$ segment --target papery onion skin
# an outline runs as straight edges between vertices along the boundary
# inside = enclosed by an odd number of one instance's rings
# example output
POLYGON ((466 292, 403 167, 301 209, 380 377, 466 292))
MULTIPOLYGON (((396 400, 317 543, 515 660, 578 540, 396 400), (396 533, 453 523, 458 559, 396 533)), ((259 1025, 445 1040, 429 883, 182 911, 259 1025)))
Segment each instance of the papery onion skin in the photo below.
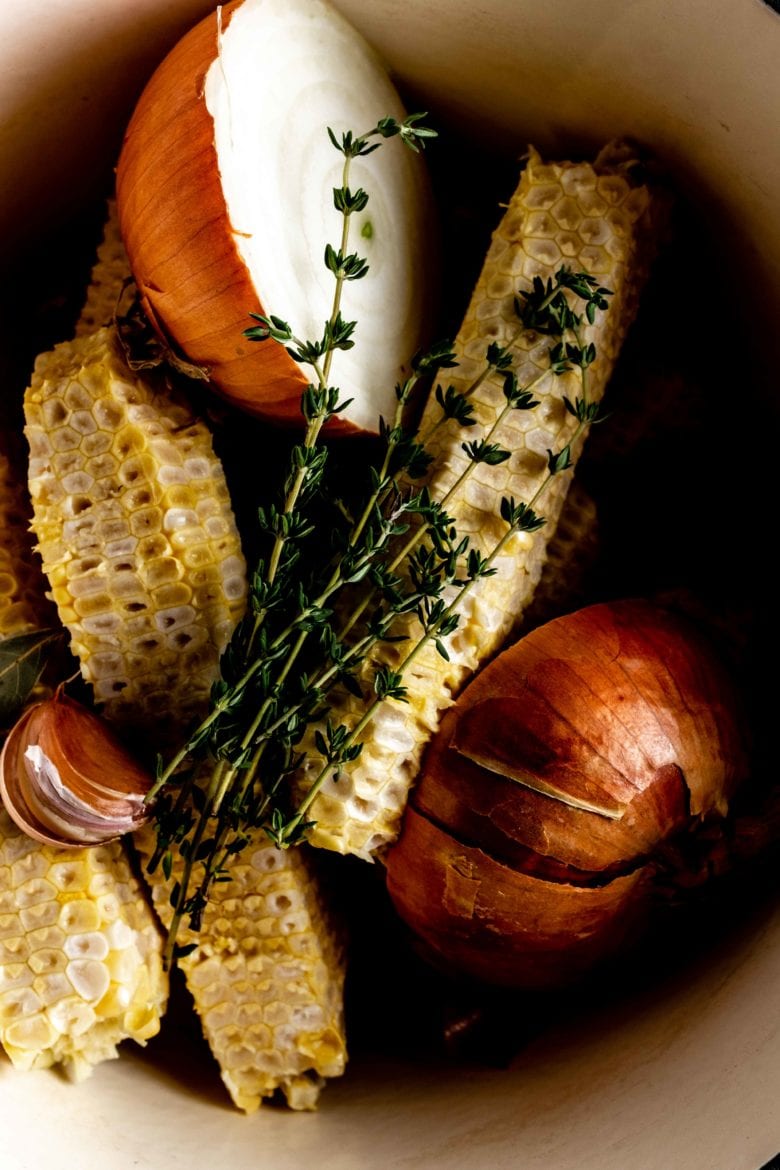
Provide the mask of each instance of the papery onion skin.
POLYGON ((617 947, 643 913, 652 890, 656 856, 666 842, 692 831, 706 819, 725 817, 731 795, 748 770, 743 718, 733 685, 707 642, 681 618, 641 600, 592 606, 542 626, 499 656, 465 691, 445 719, 427 755, 398 844, 388 854, 388 887, 398 912, 441 964, 472 978, 514 987, 541 987, 568 982, 617 947), (580 799, 602 813, 574 806, 580 799))
POLYGON ((619 945, 631 923, 635 901, 642 895, 649 875, 644 866, 597 888, 548 882, 501 864, 480 849, 459 843, 447 832, 410 807, 406 813, 402 838, 389 855, 388 886, 397 910, 430 951, 439 965, 484 982, 510 987, 543 988, 567 982, 582 974, 610 948, 619 945))
MULTIPOLYGON (((206 76, 216 57, 218 25, 213 14, 192 29, 173 49, 145 88, 127 130, 117 170, 117 198, 122 235, 146 313, 159 335, 179 348, 189 360, 209 370, 212 385, 233 404, 278 424, 301 426, 300 395, 313 376, 310 368, 299 366, 279 343, 250 341, 243 337, 251 312, 293 315, 290 305, 263 304, 239 250, 220 175, 213 120, 207 108, 204 92, 206 76)), ((383 414, 394 405, 394 382, 423 337, 431 283, 423 242, 434 238, 431 201, 421 161, 416 161, 419 185, 414 232, 419 242, 419 271, 409 279, 419 284, 417 323, 409 338, 409 350, 395 357, 395 375, 383 389, 383 414)), ((368 424, 355 425, 348 409, 329 423, 331 433, 345 435, 377 430, 379 410, 368 424)), ((221 9, 221 36, 225 35, 243 0, 235 0, 221 9)), ((333 244, 340 230, 339 217, 333 209, 333 244)), ((326 112, 322 110, 322 138, 326 142, 326 112)), ((403 239, 396 238, 394 248, 407 246, 403 239)), ((343 18, 334 13, 332 19, 346 25, 343 18)), ((384 114, 401 114, 400 106, 384 114)), ((358 134, 369 126, 351 127, 358 134)), ((301 280, 311 279, 311 274, 299 273, 301 280)), ((323 306, 322 319, 331 307, 323 306)), ((301 325, 291 318, 294 330, 301 325)))

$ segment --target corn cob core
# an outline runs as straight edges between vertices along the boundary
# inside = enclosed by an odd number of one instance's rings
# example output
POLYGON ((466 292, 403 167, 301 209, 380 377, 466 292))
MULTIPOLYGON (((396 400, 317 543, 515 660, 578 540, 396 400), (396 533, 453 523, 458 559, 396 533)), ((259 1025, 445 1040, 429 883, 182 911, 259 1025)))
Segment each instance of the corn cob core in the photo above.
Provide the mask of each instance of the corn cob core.
MULTIPOLYGON (((236 1106, 248 1112, 255 1111, 263 1099, 281 1089, 292 1109, 313 1109, 324 1078, 343 1074, 346 1054, 342 1006, 344 967, 338 935, 328 917, 304 850, 279 851, 270 844, 262 844, 231 860, 228 881, 213 885, 200 934, 182 931, 181 943, 196 942, 195 950, 179 960, 207 1039, 220 1067, 222 1078, 236 1106)), ((167 927, 173 918, 169 900, 173 883, 181 877, 181 858, 175 853, 172 875, 167 881, 159 871, 149 877, 155 908, 167 927)), ((134 836, 142 858, 148 861, 156 843, 153 831, 147 827, 134 836)))
POLYGON ((128 1037, 142 1044, 157 1033, 167 997, 167 979, 162 970, 162 941, 157 927, 119 843, 86 850, 60 850, 38 844, 19 831, 0 808, 0 1042, 15 1066, 21 1069, 42 1068, 61 1062, 75 1079, 83 1079, 98 1062, 117 1056, 116 1044, 128 1037))
POLYGON ((597 508, 595 502, 575 478, 566 496, 556 530, 547 547, 542 572, 531 601, 523 615, 523 626, 529 627, 549 621, 575 606, 581 596, 585 575, 596 561, 599 547, 597 508))
MULTIPOLYGON (((602 155, 596 164, 544 164, 534 151, 493 239, 455 345, 459 367, 445 372, 446 381, 465 392, 482 370, 488 343, 513 344, 519 382, 523 386, 548 367, 549 339, 529 332, 519 336, 513 301, 519 289, 529 287, 534 277, 551 278, 562 264, 589 272, 613 292, 609 311, 585 330, 585 341, 595 343, 599 356, 589 372, 589 397, 595 402, 601 395, 634 312, 663 214, 647 187, 631 184, 630 162, 620 150, 602 155)), ((573 473, 557 474, 536 509, 548 519, 539 533, 517 533, 495 564, 497 575, 481 580, 462 606, 459 627, 447 641, 449 663, 429 647, 404 677, 409 702, 386 701, 364 734, 362 756, 336 780, 327 781, 311 810, 317 824, 310 837, 314 845, 369 858, 395 840, 409 790, 419 768, 422 752, 444 712, 468 677, 501 646, 532 599, 573 473)), ((461 495, 446 506, 462 535, 468 535, 473 545, 487 554, 507 530, 499 514, 499 501, 506 494, 528 502, 547 476, 547 450, 559 451, 571 437, 576 424, 564 407, 564 394, 573 400, 580 390, 574 373, 558 378, 550 377, 533 391, 540 404, 535 410, 512 412, 496 439, 514 454, 499 466, 478 465, 461 495)), ((434 498, 441 499, 467 465, 458 423, 441 425, 428 446, 434 458, 427 482, 434 498)), ((479 426, 468 430, 469 440, 486 433, 505 403, 500 377, 485 381, 471 398, 479 426)), ((331 720, 354 726, 364 707, 364 702, 349 695, 336 699, 331 720)), ((313 732, 306 741, 308 756, 297 790, 302 796, 323 762, 313 745, 313 732)), ((407 650, 404 643, 381 647, 373 661, 395 668, 407 650)), ((422 417, 423 432, 440 417, 439 405, 431 398, 422 417)), ((367 664, 361 675, 364 693, 372 693, 373 664, 367 664)), ((420 633, 416 619, 409 619, 408 635, 416 641, 420 633)))
POLYGON ((105 328, 39 356, 25 400, 35 532, 54 599, 83 671, 104 711, 116 725, 142 727, 145 735, 156 738, 201 713, 218 670, 219 656, 246 601, 245 567, 222 467, 214 454, 208 429, 175 396, 158 391, 128 368, 113 329, 105 328))
POLYGON ((32 510, 24 478, 4 451, 0 449, 0 639, 57 624, 55 608, 45 598, 46 586, 38 556, 34 551, 29 529, 32 510))
POLYGON ((108 202, 107 217, 102 240, 98 247, 96 262, 91 271, 91 278, 86 299, 76 326, 76 337, 86 336, 105 326, 112 324, 124 281, 131 276, 129 263, 120 233, 115 199, 108 202))

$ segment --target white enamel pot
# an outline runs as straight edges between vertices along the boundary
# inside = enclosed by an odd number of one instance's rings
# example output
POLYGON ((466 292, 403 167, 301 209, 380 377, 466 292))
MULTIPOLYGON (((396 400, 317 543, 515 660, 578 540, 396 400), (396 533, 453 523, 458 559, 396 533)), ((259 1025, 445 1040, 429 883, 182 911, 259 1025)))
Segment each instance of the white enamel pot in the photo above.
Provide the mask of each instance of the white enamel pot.
MULTIPOLYGON (((251 1170, 697 1170, 758 1170, 780 1151, 780 912, 765 904, 746 915, 745 927, 640 997, 544 1032, 505 1070, 358 1059, 341 1082, 326 1089, 319 1114, 299 1116, 268 1108, 246 1121, 229 1108, 214 1075, 189 1069, 186 1048, 159 1068, 131 1050, 76 1088, 49 1072, 18 1074, 0 1058, 1 1170, 179 1170, 251 1170)), ((760 0, 482 0, 430 0, 426 5, 396 0, 339 0, 339 6, 377 47, 420 103, 470 135, 485 135, 516 156, 528 141, 553 152, 629 134, 654 148, 712 225, 740 276, 747 276, 752 315, 772 323, 780 309, 780 17, 760 0)), ((96 191, 117 144, 121 125, 145 77, 179 34, 213 6, 205 0, 25 0, 24 4, 0 3, 0 110, 0 236, 3 252, 19 255, 43 225, 63 221, 96 191)), ((777 329, 765 330, 763 367, 769 376, 777 329)))

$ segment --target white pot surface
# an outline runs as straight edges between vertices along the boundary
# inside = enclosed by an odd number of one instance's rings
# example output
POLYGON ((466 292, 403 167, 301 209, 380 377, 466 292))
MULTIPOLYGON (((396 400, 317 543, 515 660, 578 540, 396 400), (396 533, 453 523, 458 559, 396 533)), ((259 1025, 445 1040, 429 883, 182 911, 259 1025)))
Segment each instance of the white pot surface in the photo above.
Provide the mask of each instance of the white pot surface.
MULTIPOLYGON (((149 1168, 318 1170, 482 1170, 756 1170, 780 1150, 780 913, 765 909, 748 918, 743 932, 638 1000, 532 1042, 508 1071, 355 1061, 343 1082, 329 1086, 316 1115, 293 1115, 270 1108, 246 1121, 213 1095, 210 1075, 187 1084, 187 1052, 160 1068, 133 1050, 75 1089, 53 1073, 17 1074, 1 1059, 2 1170, 149 1168)), ((517 156, 529 140, 554 151, 628 134, 655 149, 711 221, 720 245, 750 278, 759 312, 773 319, 780 306, 780 18, 758 0, 562 0, 533 5, 524 0, 432 0, 424 6, 396 0, 340 0, 340 5, 426 105, 469 133, 484 133, 517 156)), ((140 82, 179 33, 212 6, 202 0, 68 0, 5 1, 0 8, 0 103, 7 120, 0 142, 0 231, 8 251, 54 216, 64 216, 94 189, 140 82)))

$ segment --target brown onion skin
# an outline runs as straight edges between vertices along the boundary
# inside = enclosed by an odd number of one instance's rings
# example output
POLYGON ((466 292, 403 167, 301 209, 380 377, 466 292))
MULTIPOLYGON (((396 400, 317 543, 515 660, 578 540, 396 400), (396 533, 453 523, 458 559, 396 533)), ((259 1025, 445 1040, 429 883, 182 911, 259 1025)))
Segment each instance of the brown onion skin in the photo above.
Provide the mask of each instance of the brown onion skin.
POLYGON ((655 872, 654 859, 668 840, 691 831, 706 818, 725 817, 732 792, 748 772, 744 725, 734 687, 706 641, 684 620, 643 600, 595 605, 542 626, 501 654, 470 684, 446 716, 429 749, 397 843, 387 856, 388 888, 398 912, 441 965, 472 978, 513 987, 537 988, 568 982, 617 947, 647 906, 655 872), (552 785, 568 799, 584 799, 617 817, 575 807, 510 778, 513 773, 535 784, 552 785))
MULTIPOLYGON (((121 231, 144 309, 162 339, 175 343, 191 362, 208 368, 213 386, 237 407, 284 425, 301 425, 300 397, 309 380, 280 344, 259 345, 242 337, 249 323, 248 310, 265 313, 236 247, 219 176, 212 121, 202 95, 206 74, 215 57, 217 41, 216 14, 211 14, 186 34, 163 61, 144 90, 127 129, 117 169, 117 200, 121 231)), ((222 9, 222 29, 226 29, 241 0, 234 0, 222 9)), ((358 433, 351 423, 339 420, 333 433, 358 433)))

